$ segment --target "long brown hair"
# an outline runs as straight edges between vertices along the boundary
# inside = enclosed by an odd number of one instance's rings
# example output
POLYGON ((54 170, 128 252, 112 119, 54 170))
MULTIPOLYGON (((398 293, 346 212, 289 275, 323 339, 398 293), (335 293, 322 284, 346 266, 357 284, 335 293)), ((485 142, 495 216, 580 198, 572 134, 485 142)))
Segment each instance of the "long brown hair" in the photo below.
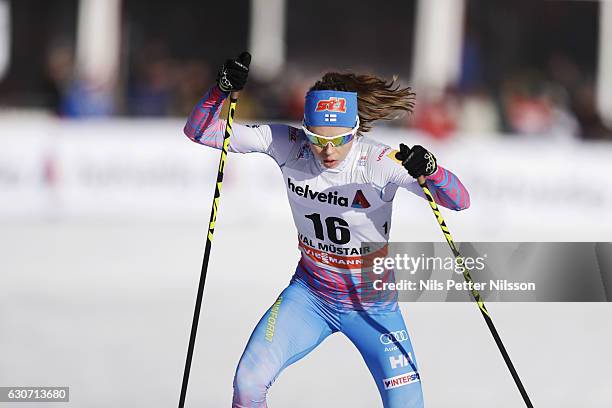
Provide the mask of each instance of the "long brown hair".
POLYGON ((332 90, 356 92, 358 97, 358 113, 360 121, 359 132, 368 132, 372 127, 372 123, 377 120, 391 120, 397 118, 405 111, 412 113, 414 106, 415 94, 410 87, 401 88, 395 76, 388 82, 376 76, 367 74, 360 75, 349 73, 328 72, 309 89, 312 90, 332 90))

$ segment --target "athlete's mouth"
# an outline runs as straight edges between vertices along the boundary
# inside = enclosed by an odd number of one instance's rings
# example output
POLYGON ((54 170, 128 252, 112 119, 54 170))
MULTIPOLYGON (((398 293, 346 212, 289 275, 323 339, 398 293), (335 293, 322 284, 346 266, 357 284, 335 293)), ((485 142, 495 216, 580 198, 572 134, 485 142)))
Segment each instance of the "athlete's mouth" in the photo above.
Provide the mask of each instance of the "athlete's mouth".
POLYGON ((337 164, 338 161, 333 159, 323 159, 323 164, 327 167, 332 167, 337 164))

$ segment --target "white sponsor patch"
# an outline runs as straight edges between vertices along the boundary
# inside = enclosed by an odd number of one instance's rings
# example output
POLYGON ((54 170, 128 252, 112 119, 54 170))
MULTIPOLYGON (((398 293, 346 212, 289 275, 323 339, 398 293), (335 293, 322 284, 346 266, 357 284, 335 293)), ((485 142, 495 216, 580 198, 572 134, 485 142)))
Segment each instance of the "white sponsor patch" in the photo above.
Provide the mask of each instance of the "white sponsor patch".
POLYGON ((410 372, 408 373, 389 378, 383 379, 383 383, 386 390, 395 388, 399 387, 420 381, 420 375, 415 372, 410 372))
POLYGON ((392 369, 395 369, 399 367, 406 367, 410 365, 411 365, 412 359, 412 354, 410 353, 409 352, 407 358, 406 356, 402 354, 395 356, 393 356, 389 357, 390 364, 392 369))

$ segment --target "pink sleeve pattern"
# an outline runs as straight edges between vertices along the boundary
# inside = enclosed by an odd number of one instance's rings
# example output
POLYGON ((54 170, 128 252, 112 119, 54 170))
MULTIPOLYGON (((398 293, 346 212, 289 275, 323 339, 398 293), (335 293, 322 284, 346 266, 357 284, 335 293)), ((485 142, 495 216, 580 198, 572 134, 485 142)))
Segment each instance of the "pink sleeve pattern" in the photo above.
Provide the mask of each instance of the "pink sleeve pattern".
POLYGON ((440 166, 439 165, 437 171, 432 175, 427 177, 430 186, 433 186, 432 192, 437 203, 447 208, 455 210, 462 210, 468 208, 470 205, 470 198, 467 190, 456 175, 440 166))
POLYGON ((223 93, 216 85, 208 91, 196 105, 189 116, 186 124, 184 128, 184 133, 193 141, 208 146, 216 148, 220 148, 222 144, 226 121, 218 119, 223 102, 227 98, 227 94, 223 93))

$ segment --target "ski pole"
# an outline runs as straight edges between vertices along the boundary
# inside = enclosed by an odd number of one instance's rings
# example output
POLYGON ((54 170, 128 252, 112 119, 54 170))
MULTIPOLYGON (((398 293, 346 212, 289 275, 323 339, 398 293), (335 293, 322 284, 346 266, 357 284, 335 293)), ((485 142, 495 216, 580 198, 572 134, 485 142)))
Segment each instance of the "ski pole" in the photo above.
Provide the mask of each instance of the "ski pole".
POLYGON ((424 176, 419 176, 418 182, 424 193, 443 233, 455 257, 456 263, 462 267, 464 279, 470 286, 472 295, 479 308, 482 315, 499 349, 506 364, 525 403, 528 408, 534 408, 504 345, 493 323, 492 318, 489 313, 479 292, 475 289, 474 282, 468 270, 465 266, 463 259, 457 248, 455 243, 437 205, 431 192, 427 186, 424 176))
MULTIPOLYGON (((195 342, 199 319, 204 288, 208 267, 217 213, 219 206, 220 196, 226 161, 231 136, 233 135, 232 126, 238 98, 240 91, 230 93, 230 103, 227 115, 227 120, 221 152, 214 195, 209 223, 206 243, 200 277, 188 348, 179 403, 179 408, 183 408, 184 406, 195 342)), ((250 63, 251 57, 249 53, 243 53, 241 62, 248 67, 250 63)))

